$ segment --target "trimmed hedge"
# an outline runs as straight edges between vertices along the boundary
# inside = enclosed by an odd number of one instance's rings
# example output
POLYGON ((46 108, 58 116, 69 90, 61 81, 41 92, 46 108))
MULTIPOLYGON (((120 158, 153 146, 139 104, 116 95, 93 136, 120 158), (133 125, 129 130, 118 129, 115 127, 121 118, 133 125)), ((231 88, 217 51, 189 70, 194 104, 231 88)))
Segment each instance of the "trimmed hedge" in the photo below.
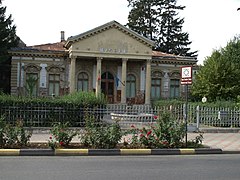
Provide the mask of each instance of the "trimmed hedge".
POLYGON ((53 122, 64 122, 69 121, 71 124, 71 126, 84 126, 85 122, 84 118, 84 114, 91 112, 96 118, 100 118, 102 110, 106 107, 106 99, 102 96, 96 97, 94 93, 83 92, 79 93, 70 94, 65 96, 54 98, 40 98, 20 97, 5 95, 0 95, 0 115, 5 117, 8 122, 15 124, 16 120, 20 119, 24 121, 25 126, 50 127, 53 122))

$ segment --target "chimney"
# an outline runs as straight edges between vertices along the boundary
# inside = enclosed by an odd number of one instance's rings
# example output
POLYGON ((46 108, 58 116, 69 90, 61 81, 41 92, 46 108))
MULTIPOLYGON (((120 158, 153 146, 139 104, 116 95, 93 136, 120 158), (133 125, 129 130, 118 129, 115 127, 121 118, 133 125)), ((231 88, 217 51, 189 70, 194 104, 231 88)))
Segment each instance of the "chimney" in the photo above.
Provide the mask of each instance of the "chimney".
POLYGON ((61 31, 61 42, 65 41, 65 32, 63 31, 61 31))

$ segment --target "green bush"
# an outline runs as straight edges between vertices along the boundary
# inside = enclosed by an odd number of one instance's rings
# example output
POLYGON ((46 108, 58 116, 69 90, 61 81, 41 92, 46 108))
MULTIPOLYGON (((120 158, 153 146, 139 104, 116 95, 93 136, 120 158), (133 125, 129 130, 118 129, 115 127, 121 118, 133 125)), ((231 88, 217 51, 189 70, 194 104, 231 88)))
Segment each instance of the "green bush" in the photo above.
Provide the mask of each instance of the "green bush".
POLYGON ((4 146, 5 144, 5 132, 6 124, 3 117, 0 117, 0 147, 4 146))
POLYGON ((86 125, 85 132, 81 137, 81 141, 86 147, 97 148, 101 148, 108 149, 115 148, 122 137, 122 134, 121 129, 118 123, 111 124, 105 124, 98 122, 95 121, 94 117, 90 116, 86 118, 86 125))
POLYGON ((103 95, 96 97, 93 92, 79 92, 71 94, 65 96, 53 98, 43 98, 37 97, 39 98, 20 97, 5 95, 0 95, 0 115, 5 115, 8 122, 15 124, 15 119, 20 118, 24 120, 25 126, 50 127, 52 122, 64 122, 68 121, 71 126, 84 126, 85 122, 84 121, 84 111, 87 106, 90 109, 96 109, 99 114, 96 113, 96 117, 100 117, 101 110, 97 110, 102 109, 106 107, 106 100, 103 95), (7 113, 10 111, 12 113, 7 113))
POLYGON ((59 123, 55 123, 50 131, 52 135, 53 136, 50 136, 48 143, 50 147, 54 149, 57 144, 55 143, 55 139, 59 145, 62 146, 68 146, 69 144, 72 140, 77 134, 77 132, 69 129, 69 123, 63 123, 57 122, 59 123))
POLYGON ((177 106, 182 105, 186 102, 182 100, 171 99, 173 100, 158 100, 153 102, 153 106, 156 107, 162 107, 171 106, 169 105, 173 106, 177 106))
POLYGON ((185 127, 183 123, 175 121, 168 112, 161 115, 161 117, 157 120, 156 124, 152 124, 148 127, 144 127, 140 129, 136 128, 134 127, 136 126, 131 126, 132 129, 128 132, 126 132, 132 134, 132 140, 130 141, 130 145, 138 146, 142 146, 148 148, 173 148, 178 147, 182 145, 182 141, 184 137, 185 133, 185 127))
POLYGON ((1 117, 0 120, 0 147, 15 147, 15 146, 19 147, 26 146, 29 142, 32 135, 32 132, 24 129, 22 120, 17 120, 15 125, 5 123, 4 117, 1 117))

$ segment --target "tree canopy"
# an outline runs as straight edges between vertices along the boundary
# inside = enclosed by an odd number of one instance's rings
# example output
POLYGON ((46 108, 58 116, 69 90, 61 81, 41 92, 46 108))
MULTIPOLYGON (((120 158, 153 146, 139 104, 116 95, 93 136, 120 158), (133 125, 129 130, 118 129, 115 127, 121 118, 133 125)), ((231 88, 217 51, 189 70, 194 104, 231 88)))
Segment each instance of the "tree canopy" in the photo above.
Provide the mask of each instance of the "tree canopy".
POLYGON ((0 1, 0 63, 4 61, 8 60, 8 55, 7 53, 10 48, 15 47, 18 45, 19 39, 16 35, 16 26, 12 24, 13 22, 11 15, 8 16, 8 17, 5 15, 6 11, 6 7, 3 6, 1 0, 0 1))
POLYGON ((240 36, 236 36, 234 39, 229 41, 226 47, 214 51, 210 56, 205 59, 204 64, 200 69, 196 75, 191 91, 193 96, 200 99, 205 95, 210 101, 223 100, 236 100, 238 95, 240 95, 240 36))
POLYGON ((182 26, 184 22, 183 18, 178 17, 178 11, 184 10, 185 6, 177 5, 177 0, 128 0, 129 5, 128 6, 132 8, 129 13, 127 26, 131 29, 148 38, 154 41, 155 45, 154 50, 156 50, 177 55, 186 56, 197 57, 197 51, 191 52, 188 46, 192 43, 189 40, 189 34, 185 32, 182 32, 182 26))

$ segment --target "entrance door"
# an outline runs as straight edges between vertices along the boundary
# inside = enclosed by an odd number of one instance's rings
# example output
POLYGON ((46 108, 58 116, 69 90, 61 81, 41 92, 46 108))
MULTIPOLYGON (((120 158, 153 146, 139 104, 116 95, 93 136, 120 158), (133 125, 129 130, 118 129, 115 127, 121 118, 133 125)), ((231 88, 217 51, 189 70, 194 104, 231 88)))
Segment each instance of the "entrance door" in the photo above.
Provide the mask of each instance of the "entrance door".
POLYGON ((107 97, 108 103, 114 103, 114 77, 110 72, 106 72, 102 74, 101 79, 101 89, 103 94, 107 97))

